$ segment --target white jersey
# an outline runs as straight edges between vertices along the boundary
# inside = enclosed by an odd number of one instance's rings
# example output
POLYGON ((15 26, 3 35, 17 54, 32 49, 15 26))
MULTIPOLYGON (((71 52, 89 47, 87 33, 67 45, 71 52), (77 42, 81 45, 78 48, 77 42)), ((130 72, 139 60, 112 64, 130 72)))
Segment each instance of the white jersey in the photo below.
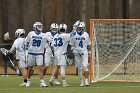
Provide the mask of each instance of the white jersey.
POLYGON ((67 47, 70 40, 70 34, 64 33, 59 34, 55 35, 52 42, 52 46, 54 47, 54 54, 57 56, 65 54, 67 51, 67 47))
MULTIPOLYGON (((51 33, 52 32, 46 32, 45 35, 47 42, 46 46, 44 47, 46 47, 46 51, 44 51, 48 54, 52 54, 51 44, 53 40, 53 36, 54 37, 51 33)), ((56 36, 58 34, 57 32, 56 36)))
POLYGON ((14 42, 12 46, 12 48, 16 49, 16 59, 20 59, 21 57, 24 58, 28 55, 25 54, 27 54, 25 48, 25 38, 17 38, 14 42))
POLYGON ((83 53, 84 54, 88 54, 87 46, 90 45, 90 40, 89 36, 87 32, 85 32, 81 35, 80 36, 77 32, 76 35, 74 35, 70 41, 70 45, 74 46, 75 51, 78 51, 83 53))
POLYGON ((45 35, 44 33, 37 34, 33 31, 31 31, 27 36, 25 41, 26 41, 27 46, 28 44, 28 54, 36 55, 40 55, 44 54, 44 51, 46 42, 45 35))

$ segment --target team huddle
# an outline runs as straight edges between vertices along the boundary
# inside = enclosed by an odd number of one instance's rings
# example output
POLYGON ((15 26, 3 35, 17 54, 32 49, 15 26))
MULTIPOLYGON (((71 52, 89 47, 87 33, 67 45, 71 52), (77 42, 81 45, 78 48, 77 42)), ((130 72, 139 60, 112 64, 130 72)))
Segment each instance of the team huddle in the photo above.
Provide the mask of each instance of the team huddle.
POLYGON ((43 26, 41 22, 37 22, 33 24, 33 31, 29 32, 26 38, 24 37, 25 33, 25 29, 17 29, 15 33, 16 40, 14 42, 10 50, 8 50, 7 54, 16 51, 16 59, 18 62, 18 66, 21 70, 23 78, 23 83, 19 86, 24 86, 28 87, 32 85, 30 79, 32 75, 31 73, 32 73, 33 66, 37 66, 39 74, 40 82, 40 87, 48 87, 47 83, 45 81, 45 77, 48 67, 52 64, 54 68, 51 76, 49 81, 50 85, 54 86, 55 85, 62 85, 63 87, 67 87, 71 86, 67 83, 66 78, 65 72, 68 59, 67 54, 67 50, 68 44, 71 48, 71 50, 75 57, 74 58, 75 63, 77 68, 78 68, 78 74, 80 81, 80 86, 89 86, 88 77, 88 59, 90 52, 90 41, 89 36, 87 32, 85 32, 85 23, 80 21, 77 21, 73 26, 73 30, 69 33, 67 33, 67 25, 63 23, 59 25, 56 23, 52 23, 50 27, 50 31, 45 33, 42 32, 43 28, 43 26), (62 81, 61 83, 57 80, 58 76, 59 68, 62 81), (83 79, 82 73, 84 70, 84 77, 83 79))

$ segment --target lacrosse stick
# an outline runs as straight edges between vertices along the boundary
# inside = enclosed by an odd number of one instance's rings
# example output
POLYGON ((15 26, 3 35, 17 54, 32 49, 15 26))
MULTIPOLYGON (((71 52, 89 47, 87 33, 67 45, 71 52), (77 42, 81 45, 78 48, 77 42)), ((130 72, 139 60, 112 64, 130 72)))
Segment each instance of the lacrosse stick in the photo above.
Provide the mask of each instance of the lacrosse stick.
POLYGON ((74 50, 73 48, 72 53, 76 56, 78 56, 82 57, 83 53, 81 50, 74 50))
POLYGON ((72 65, 72 61, 68 58, 68 54, 66 53, 64 54, 66 61, 67 65, 72 65))
POLYGON ((8 54, 8 50, 4 48, 0 48, 0 50, 2 53, 3 55, 4 53, 5 57, 6 55, 13 67, 14 66, 15 66, 10 58, 7 54, 8 54))

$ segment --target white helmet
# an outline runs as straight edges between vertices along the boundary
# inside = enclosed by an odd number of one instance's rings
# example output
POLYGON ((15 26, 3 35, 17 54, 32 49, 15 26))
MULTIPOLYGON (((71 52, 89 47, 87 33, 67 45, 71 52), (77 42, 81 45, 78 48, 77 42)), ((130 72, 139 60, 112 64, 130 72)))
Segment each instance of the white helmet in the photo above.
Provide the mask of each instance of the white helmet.
POLYGON ((59 25, 56 23, 52 23, 50 27, 50 29, 53 33, 57 33, 59 29, 59 25))
POLYGON ((17 38, 25 34, 25 30, 23 29, 17 29, 15 32, 15 37, 17 38))
POLYGON ((33 24, 33 28, 37 34, 40 34, 42 31, 43 30, 43 26, 41 22, 36 22, 33 24))
POLYGON ((59 25, 59 30, 62 32, 66 32, 67 30, 67 25, 63 23, 59 25))
POLYGON ((73 25, 73 27, 77 27, 80 23, 80 20, 76 21, 73 25))
POLYGON ((85 23, 84 22, 80 22, 77 27, 85 28, 85 23))
POLYGON ((82 34, 84 31, 85 27, 85 23, 84 22, 80 22, 78 26, 77 25, 77 30, 76 31, 80 34, 82 34))

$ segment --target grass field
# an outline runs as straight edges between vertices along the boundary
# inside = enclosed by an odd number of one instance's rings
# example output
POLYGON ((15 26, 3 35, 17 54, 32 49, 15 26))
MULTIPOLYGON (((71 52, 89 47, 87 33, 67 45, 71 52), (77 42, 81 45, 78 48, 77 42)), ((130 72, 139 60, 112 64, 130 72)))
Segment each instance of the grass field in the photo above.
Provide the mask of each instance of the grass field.
MULTIPOLYGON (((140 83, 129 83, 127 82, 128 83, 120 82, 100 82, 92 84, 91 83, 89 87, 79 87, 79 80, 77 76, 73 75, 68 75, 67 77, 67 81, 71 86, 72 87, 67 87, 65 88, 61 86, 51 86, 43 88, 39 87, 39 77, 35 75, 34 75, 31 80, 32 84, 31 82, 31 87, 26 87, 28 88, 21 86, 23 87, 19 86, 18 85, 22 83, 22 77, 18 76, 1 77, 0 78, 0 93, 139 93, 140 91, 140 83)), ((47 76, 46 81, 46 82, 48 81, 50 76, 47 76)))

